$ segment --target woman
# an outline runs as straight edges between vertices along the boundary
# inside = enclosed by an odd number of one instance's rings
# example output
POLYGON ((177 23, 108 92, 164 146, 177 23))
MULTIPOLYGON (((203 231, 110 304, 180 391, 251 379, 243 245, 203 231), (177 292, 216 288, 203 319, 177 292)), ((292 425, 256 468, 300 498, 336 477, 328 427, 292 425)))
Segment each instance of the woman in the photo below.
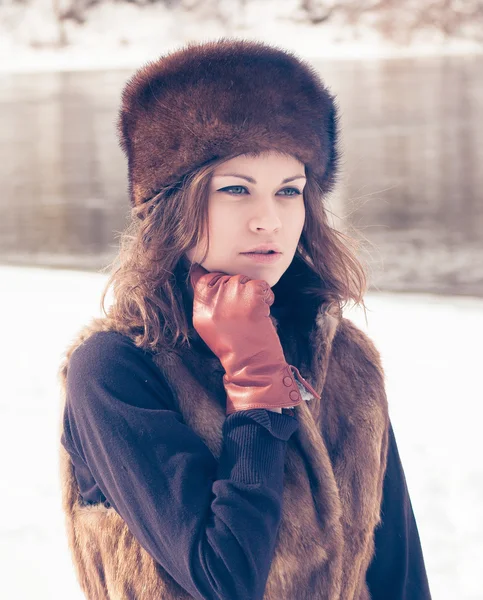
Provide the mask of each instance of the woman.
POLYGON ((104 316, 87 325, 66 353, 60 373, 63 392, 61 478, 68 539, 80 585, 88 599, 224 599, 345 600, 430 598, 417 530, 389 418, 380 356, 370 339, 341 314, 347 300, 362 304, 366 277, 343 236, 328 226, 323 200, 335 183, 338 163, 336 103, 312 68, 288 52, 257 42, 223 39, 203 44, 190 44, 137 71, 124 90, 118 125, 121 143, 128 160, 129 189, 134 218, 122 242, 119 262, 107 285, 113 287, 114 301, 104 316), (270 256, 250 253, 268 246, 278 252, 270 256))

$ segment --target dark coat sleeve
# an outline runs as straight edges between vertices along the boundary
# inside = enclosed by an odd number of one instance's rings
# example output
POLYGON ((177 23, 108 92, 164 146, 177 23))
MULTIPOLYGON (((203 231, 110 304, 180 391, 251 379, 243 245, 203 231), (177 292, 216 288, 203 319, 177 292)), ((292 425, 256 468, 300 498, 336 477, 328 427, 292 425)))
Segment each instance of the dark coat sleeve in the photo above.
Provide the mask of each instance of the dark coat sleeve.
POLYGON ((169 409, 166 400, 170 391, 153 361, 127 338, 115 332, 97 332, 76 349, 69 361, 63 443, 75 459, 74 464, 86 466, 78 472, 91 475, 108 501, 122 517, 137 540, 174 579, 195 598, 209 600, 233 598, 251 600, 262 599, 275 546, 277 533, 281 518, 285 451, 287 441, 299 424, 295 417, 260 409, 236 412, 226 417, 223 427, 223 443, 221 457, 217 461, 202 439, 184 423, 179 413, 169 409))
POLYGON ((375 553, 366 575, 366 579, 372 600, 431 600, 430 593, 420 540, 406 481, 395 438, 392 424, 390 424, 387 468, 383 486, 383 499, 381 509, 382 524, 375 530, 375 553))

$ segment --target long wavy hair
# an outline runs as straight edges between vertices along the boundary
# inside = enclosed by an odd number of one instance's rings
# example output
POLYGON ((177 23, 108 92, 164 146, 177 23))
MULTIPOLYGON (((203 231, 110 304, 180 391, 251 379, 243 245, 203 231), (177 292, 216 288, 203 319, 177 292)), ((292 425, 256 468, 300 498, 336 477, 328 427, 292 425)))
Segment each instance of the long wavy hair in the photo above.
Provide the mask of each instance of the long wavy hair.
MULTIPOLYGON (((216 167, 233 157, 227 156, 212 161, 189 173, 177 184, 164 188, 148 201, 132 210, 130 222, 120 236, 119 254, 107 268, 112 270, 101 298, 101 308, 107 318, 116 329, 130 336, 138 346, 151 351, 158 351, 163 347, 173 348, 185 345, 190 346, 192 326, 192 301, 188 292, 190 263, 184 254, 206 237, 207 250, 202 262, 209 250, 208 205, 210 182, 216 167), (105 299, 112 286, 113 302, 106 311, 105 299)), ((314 318, 314 312, 322 301, 335 306, 340 313, 348 301, 352 301, 366 310, 363 299, 367 285, 365 266, 356 254, 359 244, 357 240, 330 226, 322 194, 308 167, 305 171, 307 179, 303 194, 306 214, 303 230, 292 263, 272 289, 276 298, 271 310, 280 310, 295 327, 302 327, 314 318)), ((258 156, 261 152, 253 152, 246 155, 258 156)))

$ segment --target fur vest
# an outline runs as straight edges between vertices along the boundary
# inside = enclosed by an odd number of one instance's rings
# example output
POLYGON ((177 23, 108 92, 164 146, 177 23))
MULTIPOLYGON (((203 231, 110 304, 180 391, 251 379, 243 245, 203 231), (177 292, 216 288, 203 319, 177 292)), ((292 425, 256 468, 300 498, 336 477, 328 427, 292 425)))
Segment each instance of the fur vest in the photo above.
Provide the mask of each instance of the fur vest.
MULTIPOLYGON (((380 520, 383 483, 387 460, 389 417, 380 355, 371 340, 349 320, 322 303, 317 310, 306 339, 310 347, 310 360, 294 362, 294 339, 283 338, 276 317, 270 317, 278 331, 288 364, 294 364, 321 397, 320 401, 312 397, 294 409, 300 426, 288 441, 285 462, 283 508, 277 543, 266 586, 264 600, 370 600, 370 595, 364 578, 374 552, 374 531, 380 520)), ((63 508, 68 542, 80 586, 89 600, 187 600, 191 598, 136 540, 119 514, 111 506, 82 504, 70 457, 60 444, 60 472, 63 508)), ((155 362, 168 380, 175 397, 173 409, 181 413, 185 422, 202 438, 216 458, 220 456, 226 397, 222 379, 224 371, 217 357, 197 344, 179 351, 164 351, 155 356, 155 362)), ((69 359, 76 347, 95 331, 111 329, 107 320, 97 319, 84 328, 66 353, 60 370, 62 410, 65 402, 65 383, 69 359)))

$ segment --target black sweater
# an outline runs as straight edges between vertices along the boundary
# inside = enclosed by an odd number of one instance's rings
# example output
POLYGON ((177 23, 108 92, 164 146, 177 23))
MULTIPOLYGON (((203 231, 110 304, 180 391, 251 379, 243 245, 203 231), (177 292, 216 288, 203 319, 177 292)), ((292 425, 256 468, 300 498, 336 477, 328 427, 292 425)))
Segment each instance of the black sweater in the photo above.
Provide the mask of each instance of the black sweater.
MULTIPOLYGON (((238 411, 226 417, 223 427, 223 449, 218 462, 199 436, 182 422, 180 414, 166 408, 171 391, 149 353, 137 348, 130 339, 116 332, 99 332, 94 334, 74 352, 69 363, 62 443, 71 456, 83 500, 87 503, 103 502, 115 508, 139 542, 189 594, 198 599, 263 599, 281 516, 285 449, 287 441, 299 425, 295 417, 261 409, 238 411)), ((375 532, 375 555, 366 576, 372 600, 429 600, 430 596, 419 536, 393 431, 391 425, 388 460, 382 507, 382 524, 375 532)))

